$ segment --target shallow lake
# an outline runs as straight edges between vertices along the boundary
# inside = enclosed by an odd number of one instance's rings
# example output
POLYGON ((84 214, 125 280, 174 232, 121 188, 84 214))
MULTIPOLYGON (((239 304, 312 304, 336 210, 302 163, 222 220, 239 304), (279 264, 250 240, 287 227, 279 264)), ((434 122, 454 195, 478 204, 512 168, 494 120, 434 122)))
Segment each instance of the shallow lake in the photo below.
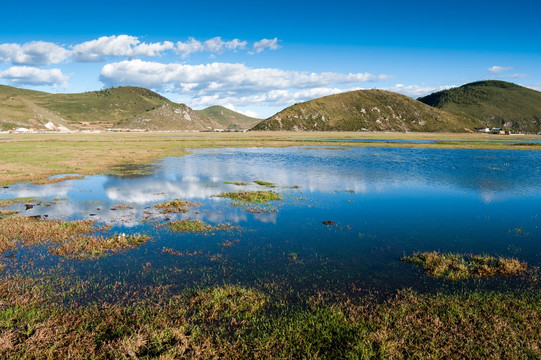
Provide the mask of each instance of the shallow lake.
POLYGON ((0 190, 0 198, 34 197, 34 207, 26 210, 23 203, 10 208, 22 210, 21 215, 47 215, 48 219, 96 219, 99 225, 111 225, 107 233, 148 234, 153 239, 134 249, 94 260, 68 260, 49 254, 41 247, 21 249, 7 259, 4 274, 20 273, 33 276, 51 268, 59 274, 71 273, 108 284, 161 284, 179 289, 196 285, 239 283, 249 286, 261 286, 291 294, 302 292, 364 290, 383 294, 409 287, 422 291, 468 287, 501 288, 532 286, 527 280, 504 278, 450 282, 432 279, 410 264, 399 261, 400 257, 422 251, 455 252, 515 257, 533 266, 541 266, 541 151, 418 149, 377 147, 302 147, 196 150, 192 155, 176 158, 167 158, 152 167, 153 173, 147 176, 119 177, 99 175, 47 185, 18 184, 0 190), (202 233, 175 233, 162 224, 177 219, 200 219, 212 225, 229 223, 233 228, 202 233), (216 196, 223 192, 269 190, 283 194, 283 200, 260 204, 247 204, 216 196), (175 199, 198 202, 201 206, 190 207, 187 213, 162 214, 153 205, 175 199), (271 188, 256 184, 255 180, 271 182, 277 187, 271 188), (247 182, 243 186, 224 182, 247 182))

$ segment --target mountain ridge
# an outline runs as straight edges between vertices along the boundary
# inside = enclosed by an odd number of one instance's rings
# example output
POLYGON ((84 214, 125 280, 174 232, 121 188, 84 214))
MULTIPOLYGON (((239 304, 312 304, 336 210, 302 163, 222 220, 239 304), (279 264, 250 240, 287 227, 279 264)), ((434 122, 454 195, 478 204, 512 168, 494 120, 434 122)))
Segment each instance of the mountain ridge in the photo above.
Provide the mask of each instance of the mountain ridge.
POLYGON ((306 131, 397 131, 401 132, 414 131, 422 131, 433 132, 437 131, 450 132, 463 132, 470 131, 480 124, 476 119, 469 116, 452 114, 429 106, 407 96, 383 90, 358 90, 326 96, 291 106, 274 115, 255 126, 253 130, 283 130, 306 131))
POLYGON ((477 118, 483 126, 502 128, 514 131, 536 133, 541 131, 541 92, 512 83, 498 80, 486 80, 469 83, 458 87, 436 92, 417 99, 428 105, 456 114, 460 114, 477 118))

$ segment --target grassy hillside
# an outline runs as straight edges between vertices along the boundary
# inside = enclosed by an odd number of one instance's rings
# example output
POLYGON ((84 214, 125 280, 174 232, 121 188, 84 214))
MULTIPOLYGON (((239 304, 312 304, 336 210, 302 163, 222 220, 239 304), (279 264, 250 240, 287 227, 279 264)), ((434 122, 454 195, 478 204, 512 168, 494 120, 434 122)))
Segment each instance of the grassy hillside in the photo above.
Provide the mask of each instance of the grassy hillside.
POLYGON ((76 130, 118 128, 134 128, 150 130, 205 130, 208 126, 215 127, 219 125, 196 113, 185 105, 181 104, 176 104, 158 94, 147 89, 136 87, 120 87, 76 94, 52 94, 2 86, 0 90, 0 123, 3 130, 19 127, 33 128, 41 130, 46 129, 46 123, 52 123, 56 128, 63 127, 76 130))
POLYGON ((362 130, 377 131, 384 131, 465 132, 478 126, 479 122, 469 116, 455 115, 429 106, 406 96, 391 92, 380 90, 359 90, 320 98, 291 106, 259 124, 255 126, 253 130, 299 130, 322 131, 358 131, 362 130))
POLYGON ((418 100, 429 105, 457 114, 464 114, 478 118, 485 126, 507 128, 512 130, 535 133, 541 131, 541 92, 530 89, 508 82, 491 80, 470 83, 459 87, 434 93, 418 100))
POLYGON ((231 110, 221 106, 213 106, 200 110, 195 111, 207 118, 212 120, 221 125, 225 128, 234 129, 247 129, 251 128, 263 120, 261 119, 253 118, 237 112, 231 110))

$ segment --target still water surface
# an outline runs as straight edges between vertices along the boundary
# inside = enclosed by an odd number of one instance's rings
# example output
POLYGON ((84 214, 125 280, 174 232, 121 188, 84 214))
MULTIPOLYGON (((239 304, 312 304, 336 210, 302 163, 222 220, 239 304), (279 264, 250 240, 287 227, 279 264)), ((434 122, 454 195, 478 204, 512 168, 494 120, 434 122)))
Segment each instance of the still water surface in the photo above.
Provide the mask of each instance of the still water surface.
POLYGON ((33 197, 42 200, 41 204, 21 213, 25 215, 47 215, 49 219, 95 219, 101 224, 112 225, 110 233, 146 233, 153 239, 136 249, 91 261, 66 260, 50 255, 45 257, 43 249, 21 250, 5 271, 33 273, 39 268, 54 268, 61 272, 69 269, 83 276, 137 284, 164 284, 181 288, 197 285, 239 283, 249 286, 271 283, 285 291, 302 291, 363 289, 385 293, 408 287, 421 291, 446 288, 475 287, 502 288, 531 285, 515 279, 476 280, 454 283, 431 279, 409 264, 398 261, 400 257, 418 251, 456 252, 515 257, 534 266, 541 266, 541 151, 418 149, 375 147, 306 147, 197 150, 187 157, 167 158, 155 166, 152 175, 127 178, 100 175, 49 185, 17 184, 1 191, 0 198, 33 197), (284 200, 263 205, 231 206, 233 201, 215 196, 227 191, 268 190, 253 180, 262 180, 277 184, 272 190, 283 194, 284 200), (228 223, 238 229, 203 234, 175 233, 159 225, 169 220, 181 218, 201 219, 213 225, 228 223), (183 214, 160 214, 152 205, 174 199, 180 199, 202 203, 183 214), (196 255, 176 256, 163 252, 164 248, 196 255), (247 187, 223 183, 228 181, 247 182, 247 187), (129 205, 124 209, 114 209, 119 204, 129 205), (326 220, 334 221, 335 225, 323 225, 326 220))

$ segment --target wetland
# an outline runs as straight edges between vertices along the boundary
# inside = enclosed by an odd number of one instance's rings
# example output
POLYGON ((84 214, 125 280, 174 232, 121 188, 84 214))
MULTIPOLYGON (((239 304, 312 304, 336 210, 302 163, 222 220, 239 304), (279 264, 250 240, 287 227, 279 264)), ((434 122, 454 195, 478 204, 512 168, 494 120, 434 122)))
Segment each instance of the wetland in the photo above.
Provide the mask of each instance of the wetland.
POLYGON ((248 147, 182 148, 183 157, 166 157, 140 169, 135 164, 124 173, 85 175, 69 172, 48 178, 7 185, 0 189, 1 315, 0 351, 7 356, 34 357, 247 358, 356 358, 457 357, 470 354, 486 358, 540 356, 541 307, 537 269, 541 264, 541 152, 509 150, 419 147, 357 146, 334 140, 331 145, 288 143, 280 147, 248 147))

